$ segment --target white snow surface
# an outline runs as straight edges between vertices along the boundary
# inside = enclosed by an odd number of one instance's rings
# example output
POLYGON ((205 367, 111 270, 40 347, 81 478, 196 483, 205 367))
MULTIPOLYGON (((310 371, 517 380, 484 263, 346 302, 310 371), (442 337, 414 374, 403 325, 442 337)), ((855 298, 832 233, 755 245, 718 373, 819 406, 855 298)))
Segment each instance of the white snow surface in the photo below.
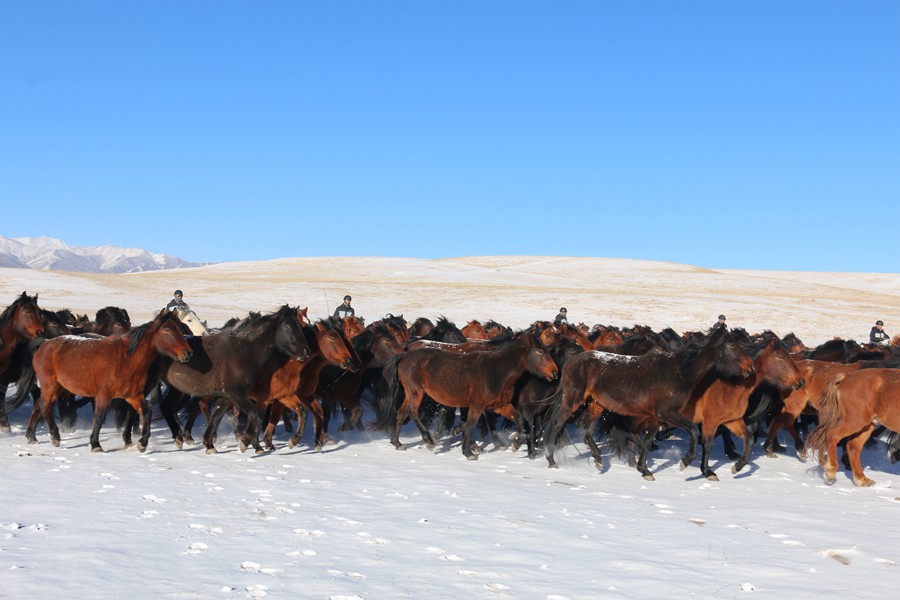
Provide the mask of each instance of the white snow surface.
MULTIPOLYGON (((596 470, 583 443, 570 441, 557 456, 561 468, 489 445, 476 462, 462 457, 459 438, 447 438, 433 451, 426 450, 413 426, 402 430, 406 451, 396 451, 381 431, 338 433, 339 416, 329 432, 337 442, 315 453, 308 430, 300 446, 289 450, 283 429, 276 430, 277 451, 263 455, 240 454, 227 421, 220 430, 217 455, 206 455, 198 445, 176 449, 163 422, 154 423, 148 452, 125 449, 110 417, 100 436, 106 453, 90 453, 90 408, 82 409, 75 429, 63 432, 61 447, 50 446, 45 426, 38 429, 39 445, 24 442, 29 404, 12 413, 13 435, 0 435, 0 598, 29 598, 78 594, 87 598, 311 598, 337 600, 371 598, 513 598, 554 600, 590 598, 884 598, 896 596, 900 557, 896 539, 900 499, 900 466, 891 464, 880 441, 864 451, 863 462, 877 486, 857 489, 844 471, 833 486, 826 486, 816 462, 800 463, 793 451, 772 460, 755 448, 750 465, 735 476, 717 440, 711 463, 722 481, 701 479, 698 460, 682 472, 677 466, 686 444, 680 439, 663 441, 649 463, 657 481, 646 482, 634 468, 608 455, 602 473, 596 470)), ((603 259, 483 257, 440 261, 405 259, 288 259, 266 263, 230 263, 171 273, 97 276, 0 268, 0 301, 6 305, 24 290, 39 293, 41 306, 91 312, 108 304, 127 308, 136 324, 147 320, 181 287, 189 304, 213 326, 250 309, 268 311, 284 303, 311 306, 312 317, 329 314, 344 293, 353 293, 356 309, 371 321, 388 312, 414 317, 495 320, 518 327, 552 316, 565 304, 573 321, 695 329, 711 326, 719 312, 727 312, 729 324, 798 335, 811 346, 838 334, 862 340, 877 317, 893 335, 900 325, 900 276, 891 274, 832 274, 709 271, 688 266, 603 259)))

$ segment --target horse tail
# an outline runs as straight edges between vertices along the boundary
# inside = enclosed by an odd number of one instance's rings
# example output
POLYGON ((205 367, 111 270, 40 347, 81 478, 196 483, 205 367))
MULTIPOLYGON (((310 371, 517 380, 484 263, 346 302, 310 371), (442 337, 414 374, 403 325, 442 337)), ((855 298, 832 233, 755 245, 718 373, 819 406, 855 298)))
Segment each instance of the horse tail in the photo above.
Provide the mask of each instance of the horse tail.
POLYGON ((374 427, 378 429, 390 431, 396 422, 398 409, 402 404, 404 397, 403 387, 399 382, 398 368, 399 362, 404 355, 403 353, 392 356, 383 367, 383 377, 386 384, 385 388, 379 389, 376 405, 376 419, 374 427))
POLYGON ((759 421, 767 414, 774 403, 774 396, 779 393, 776 387, 766 384, 762 384, 755 389, 751 394, 749 399, 747 408, 743 417, 745 422, 754 433, 759 427, 759 421))
POLYGON ((631 430, 631 424, 629 418, 607 410, 603 414, 599 420, 601 433, 605 434, 605 446, 609 446, 619 459, 627 458, 634 460, 635 445, 636 439, 635 435, 631 430))
POLYGON ((828 433, 840 420, 839 390, 838 386, 845 376, 839 373, 825 387, 820 397, 818 410, 819 422, 818 426, 811 432, 806 441, 806 447, 816 451, 820 456, 824 453, 828 433))
POLYGON ((27 346, 27 350, 28 358, 22 361, 21 372, 20 376, 16 382, 16 395, 8 402, 6 402, 6 413, 8 414, 21 406, 34 388, 36 384, 36 376, 33 365, 33 358, 34 354, 47 338, 39 337, 30 341, 27 346))

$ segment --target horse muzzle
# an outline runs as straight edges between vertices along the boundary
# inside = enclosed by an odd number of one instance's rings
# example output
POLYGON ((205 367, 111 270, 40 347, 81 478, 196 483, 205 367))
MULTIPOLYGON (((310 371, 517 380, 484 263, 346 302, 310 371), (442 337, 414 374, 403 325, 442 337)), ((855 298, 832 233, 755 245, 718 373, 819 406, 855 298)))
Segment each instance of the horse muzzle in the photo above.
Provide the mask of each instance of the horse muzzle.
POLYGON ((802 377, 797 384, 796 383, 793 389, 798 390, 802 389, 805 385, 805 381, 802 377))
POLYGON ((179 362, 184 363, 188 362, 192 357, 194 353, 190 350, 185 350, 183 351, 182 351, 179 358, 179 362))
POLYGON ((309 357, 309 351, 308 349, 304 349, 296 356, 297 360, 301 362, 305 362, 309 357))
POLYGON ((557 380, 559 375, 559 374, 558 370, 554 370, 546 379, 551 382, 557 380))
POLYGON ((754 374, 755 370, 754 366, 750 365, 743 373, 743 377, 745 378, 749 377, 754 374))

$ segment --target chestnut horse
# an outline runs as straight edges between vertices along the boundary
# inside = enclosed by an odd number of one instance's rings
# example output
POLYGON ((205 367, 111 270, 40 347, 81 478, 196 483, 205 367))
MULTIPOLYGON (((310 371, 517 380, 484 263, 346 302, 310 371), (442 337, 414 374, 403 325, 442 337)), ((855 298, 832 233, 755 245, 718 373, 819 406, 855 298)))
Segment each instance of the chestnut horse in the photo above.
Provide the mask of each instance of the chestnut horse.
MULTIPOLYGON (((267 448, 273 449, 272 434, 284 408, 291 409, 300 416, 301 406, 313 413, 315 424, 315 449, 320 450, 325 444, 325 421, 322 408, 314 396, 322 369, 329 364, 337 366, 340 370, 355 372, 362 365, 353 348, 352 343, 344 336, 341 323, 333 317, 303 328, 310 347, 309 357, 303 362, 289 361, 273 373, 262 378, 248 391, 248 396, 256 400, 258 409, 262 412, 266 407, 271 406, 264 440, 267 448)), ((303 428, 301 424, 289 442, 289 446, 294 447, 302 436, 303 428)))
POLYGON ((548 400, 556 404, 546 455, 550 467, 556 466, 553 456, 556 442, 560 439, 568 419, 583 405, 588 404, 585 418, 589 423, 597 420, 604 410, 654 423, 641 439, 641 452, 637 467, 645 479, 652 480, 652 475, 646 465, 646 456, 651 442, 662 421, 683 429, 690 434, 690 446, 681 463, 683 469, 695 458, 698 427, 681 413, 695 387, 708 377, 749 377, 753 372, 753 362, 742 348, 730 339, 725 326, 711 332, 703 343, 692 343, 678 352, 654 352, 638 356, 629 356, 596 351, 586 352, 571 359, 562 371, 560 390, 548 400))
POLYGON ((426 445, 430 448, 435 444, 433 437, 419 417, 419 408, 425 395, 444 406, 469 409, 465 423, 462 452, 470 460, 477 459, 477 453, 473 451, 472 430, 485 411, 490 410, 515 419, 511 404, 516 380, 527 372, 551 380, 558 376, 558 368, 543 344, 533 335, 523 333, 501 348, 492 351, 458 354, 431 348, 418 349, 398 356, 395 375, 389 380, 391 409, 398 406, 391 441, 396 448, 403 449, 399 436, 401 426, 411 418, 418 428, 426 445))
POLYGON ((461 328, 463 335, 468 339, 486 340, 491 338, 482 324, 477 320, 472 320, 467 323, 467 325, 461 328))
POLYGON ((820 462, 824 468, 824 479, 829 485, 834 483, 838 467, 837 460, 837 444, 843 437, 849 437, 846 448, 855 484, 863 487, 872 486, 875 482, 864 474, 860 458, 862 448, 878 423, 895 432, 900 431, 900 402, 896 401, 900 393, 900 370, 872 368, 835 376, 825 388, 819 402, 819 423, 807 440, 808 447, 818 452, 820 462), (823 460, 823 453, 827 453, 827 460, 823 460))
POLYGON ((50 339, 41 344, 33 356, 33 366, 41 393, 35 405, 25 433, 29 443, 36 443, 35 427, 42 414, 48 425, 53 446, 58 446, 60 441, 59 431, 53 416, 52 406, 63 392, 94 398, 94 419, 90 440, 92 452, 103 452, 98 439, 111 399, 122 398, 139 414, 142 424, 141 437, 137 446, 141 453, 147 448, 150 432, 150 406, 145 396, 149 370, 152 362, 161 354, 182 362, 190 360, 192 352, 182 333, 176 316, 163 309, 152 321, 123 334, 115 334, 101 338, 66 335, 50 339))
POLYGON ((108 306, 97 311, 95 321, 84 324, 84 332, 89 333, 93 333, 106 336, 107 335, 127 332, 132 328, 130 317, 125 309, 112 306, 108 306))
POLYGON ((3 397, 0 397, 0 431, 10 432, 11 430, 7 415, 5 395, 8 384, 18 380, 21 374, 21 366, 27 353, 26 343, 45 334, 45 326, 41 311, 37 303, 38 295, 31 297, 25 291, 0 313, 0 380, 3 397))

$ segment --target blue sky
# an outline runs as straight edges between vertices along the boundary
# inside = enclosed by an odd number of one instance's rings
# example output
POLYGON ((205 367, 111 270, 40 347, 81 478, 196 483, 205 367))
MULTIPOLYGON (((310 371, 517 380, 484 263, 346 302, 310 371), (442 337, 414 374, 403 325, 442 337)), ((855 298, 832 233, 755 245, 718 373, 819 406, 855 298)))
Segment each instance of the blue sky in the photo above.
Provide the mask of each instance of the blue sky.
POLYGON ((0 11, 0 234, 12 237, 48 235, 78 246, 112 244, 172 254, 194 261, 234 261, 306 256, 402 256, 432 258, 498 254, 618 257, 670 261, 715 268, 898 272, 894 238, 900 210, 900 1, 623 2, 391 2, 213 1, 57 2, 3 0, 0 11))

